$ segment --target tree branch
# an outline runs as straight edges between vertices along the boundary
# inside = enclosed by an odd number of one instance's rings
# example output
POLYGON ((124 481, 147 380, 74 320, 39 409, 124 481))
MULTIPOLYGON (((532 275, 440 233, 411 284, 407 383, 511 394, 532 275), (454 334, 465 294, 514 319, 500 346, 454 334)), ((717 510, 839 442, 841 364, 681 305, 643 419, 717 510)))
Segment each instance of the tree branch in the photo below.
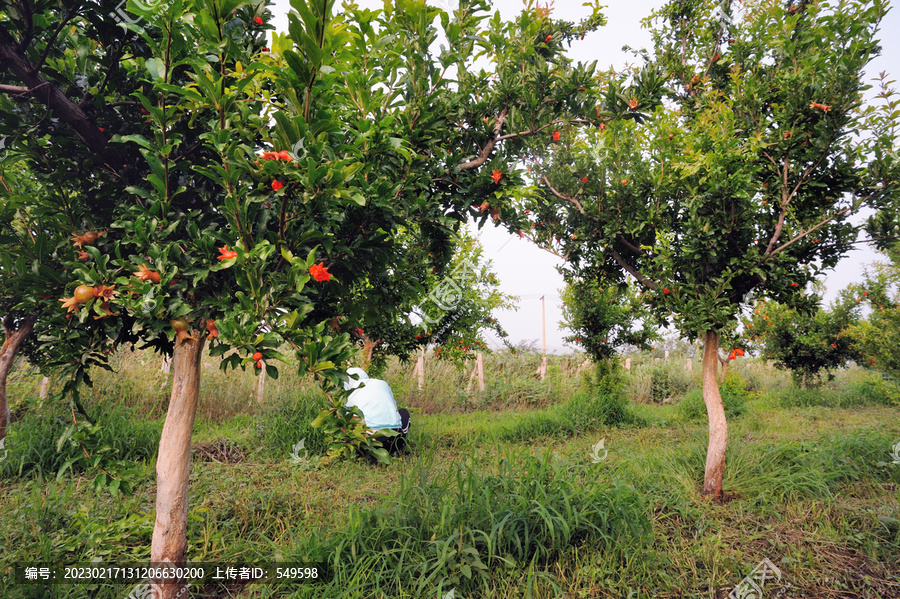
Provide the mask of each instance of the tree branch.
POLYGON ((590 121, 585 119, 558 119, 534 129, 512 133, 500 136, 499 133, 507 115, 507 110, 503 109, 494 130, 495 137, 490 140, 481 151, 478 157, 461 165, 460 170, 465 171, 480 167, 486 162, 497 143, 502 141, 536 134, 552 126, 562 123, 594 124, 590 121))
POLYGON ((546 175, 541 178, 542 180, 552 194, 558 198, 572 203, 576 208, 580 214, 595 221, 599 219, 595 216, 586 214, 580 202, 576 198, 564 195, 554 188, 549 181, 546 175))
POLYGON ((643 276, 635 267, 630 264, 619 254, 615 250, 611 250, 611 255, 616 262, 627 272, 633 276, 636 280, 646 287, 653 290, 657 290, 657 284, 643 276))
POLYGON ((32 74, 37 76, 45 60, 59 34, 70 20, 74 17, 78 10, 80 3, 74 3, 64 18, 62 19, 57 28, 46 43, 44 50, 38 60, 32 68, 32 74))
POLYGON ((69 125, 87 147, 98 156, 111 171, 118 174, 122 172, 124 167, 119 153, 109 151, 107 139, 90 116, 63 94, 56 85, 49 82, 36 72, 5 27, 0 23, 0 63, 4 64, 26 87, 29 93, 53 112, 56 116, 69 125))
POLYGON ((616 240, 627 247, 631 251, 636 254, 641 255, 645 254, 644 250, 632 244, 621 234, 617 234, 616 240))
POLYGON ((832 138, 823 150, 816 162, 809 166, 801 176, 792 190, 788 193, 789 158, 785 154, 783 170, 783 180, 781 210, 776 228, 772 238, 767 246, 765 254, 766 256, 774 254, 778 250, 773 250, 782 232, 787 207, 792 199, 795 197, 800 187, 807 179, 812 172, 819 167, 827 155, 828 150, 835 139, 832 138))
POLYGON ((778 247, 769 255, 773 256, 779 252, 823 226, 832 220, 848 212, 851 209, 848 207, 825 219, 811 228, 778 247))
POLYGON ((31 93, 27 87, 0 84, 0 92, 23 95, 31 93))
POLYGON ((784 223, 786 216, 786 210, 791 198, 788 194, 788 184, 789 158, 785 154, 783 169, 782 200, 780 204, 780 211, 773 235, 768 244, 764 255, 767 256, 771 255, 774 247, 780 237, 783 230, 784 223))
POLYGON ((508 114, 508 110, 504 108, 498 117, 493 132, 494 137, 490 139, 481 151, 478 157, 461 165, 459 169, 463 171, 475 169, 483 165, 487 160, 496 144, 499 140, 499 135, 508 114))

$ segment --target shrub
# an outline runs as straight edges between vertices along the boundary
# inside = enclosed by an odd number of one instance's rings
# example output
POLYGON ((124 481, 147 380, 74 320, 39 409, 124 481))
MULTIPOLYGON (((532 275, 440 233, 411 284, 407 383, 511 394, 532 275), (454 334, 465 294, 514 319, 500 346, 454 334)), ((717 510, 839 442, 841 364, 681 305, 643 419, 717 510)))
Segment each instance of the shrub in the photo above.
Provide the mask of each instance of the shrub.
POLYGON ((590 390, 585 390, 575 394, 562 408, 562 416, 579 432, 594 430, 603 426, 616 426, 632 424, 636 422, 636 417, 629 408, 628 401, 624 393, 594 393, 590 390))
POLYGON ((578 431, 595 429, 601 426, 616 426, 636 423, 636 417, 629 408, 622 373, 616 361, 611 361, 596 363, 594 373, 585 377, 586 384, 584 389, 574 394, 570 400, 563 405, 562 412, 568 421, 572 422, 578 431))
POLYGON ((792 386, 791 376, 786 371, 777 369, 766 360, 761 358, 751 358, 747 357, 732 364, 728 370, 740 374, 746 384, 746 390, 751 393, 787 388, 792 386))
POLYGON ((863 372, 847 385, 847 392, 857 397, 862 405, 873 405, 900 406, 900 386, 898 386, 897 381, 874 372, 863 372))
MULTIPOLYGON (((7 457, 0 465, 0 478, 13 478, 36 474, 47 476, 56 474, 66 462, 81 455, 83 450, 78 444, 65 443, 57 450, 57 442, 72 422, 61 407, 48 406, 40 413, 31 410, 11 429, 6 441, 7 457)), ((133 410, 122 406, 110 406, 94 411, 95 427, 91 429, 90 446, 85 448, 92 453, 108 448, 107 457, 111 459, 136 462, 150 460, 155 457, 159 445, 162 423, 158 421, 147 421, 136 417, 133 410)))
POLYGON ((681 397, 689 390, 697 386, 696 374, 685 369, 685 363, 681 360, 670 359, 672 360, 646 362, 635 367, 633 374, 629 382, 629 394, 634 400, 642 403, 651 402, 659 403, 681 397))

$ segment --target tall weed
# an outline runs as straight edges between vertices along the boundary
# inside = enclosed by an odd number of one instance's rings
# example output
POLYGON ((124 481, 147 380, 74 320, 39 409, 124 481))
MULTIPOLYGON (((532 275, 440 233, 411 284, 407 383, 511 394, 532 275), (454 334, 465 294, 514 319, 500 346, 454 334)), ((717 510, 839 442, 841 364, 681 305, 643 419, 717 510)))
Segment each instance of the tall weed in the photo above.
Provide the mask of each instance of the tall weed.
POLYGON ((293 447, 304 439, 304 448, 314 455, 324 454, 328 444, 324 433, 321 428, 314 428, 310 425, 326 404, 326 399, 322 392, 311 389, 289 400, 281 399, 273 403, 261 414, 253 436, 254 448, 264 455, 287 459, 291 454, 293 447))
POLYGON ((504 459, 497 475, 485 475, 468 466, 459 465, 449 481, 446 476, 433 477, 423 468, 416 477, 403 477, 397 496, 382 508, 370 511, 350 510, 346 528, 334 536, 329 562, 335 585, 344 588, 354 583, 361 591, 392 588, 418 596, 455 587, 464 597, 489 585, 496 572, 521 570, 531 564, 545 564, 570 549, 584 545, 597 549, 617 544, 641 545, 651 530, 644 504, 634 492, 625 486, 598 482, 588 473, 551 465, 548 460, 527 455, 520 466, 504 459), (576 486, 575 480, 588 481, 584 486, 576 486))

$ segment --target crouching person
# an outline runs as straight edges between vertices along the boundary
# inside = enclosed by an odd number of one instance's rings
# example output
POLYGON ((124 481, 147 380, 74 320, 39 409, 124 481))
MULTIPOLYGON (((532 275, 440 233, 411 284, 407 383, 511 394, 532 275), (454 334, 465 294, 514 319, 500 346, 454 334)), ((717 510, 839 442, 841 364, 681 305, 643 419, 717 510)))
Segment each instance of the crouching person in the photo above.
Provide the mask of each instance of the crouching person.
POLYGON ((351 379, 344 383, 345 390, 353 390, 346 402, 347 407, 357 406, 362 413, 367 427, 374 431, 374 438, 392 455, 396 455, 406 448, 405 438, 410 428, 410 413, 405 409, 398 409, 390 386, 383 380, 370 378, 361 368, 351 367, 347 372, 351 379), (387 428, 398 434, 389 436, 377 434, 387 428))

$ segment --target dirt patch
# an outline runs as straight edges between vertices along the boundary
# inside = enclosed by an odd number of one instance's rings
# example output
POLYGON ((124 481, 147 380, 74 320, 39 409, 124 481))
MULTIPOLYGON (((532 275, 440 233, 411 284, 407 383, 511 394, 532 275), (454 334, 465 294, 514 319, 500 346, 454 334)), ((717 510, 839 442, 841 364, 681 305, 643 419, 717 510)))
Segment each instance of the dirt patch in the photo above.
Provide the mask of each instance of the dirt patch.
POLYGON ((192 451, 193 458, 200 461, 227 464, 242 463, 245 457, 244 450, 232 441, 225 439, 220 439, 213 441, 199 443, 193 446, 192 451))

